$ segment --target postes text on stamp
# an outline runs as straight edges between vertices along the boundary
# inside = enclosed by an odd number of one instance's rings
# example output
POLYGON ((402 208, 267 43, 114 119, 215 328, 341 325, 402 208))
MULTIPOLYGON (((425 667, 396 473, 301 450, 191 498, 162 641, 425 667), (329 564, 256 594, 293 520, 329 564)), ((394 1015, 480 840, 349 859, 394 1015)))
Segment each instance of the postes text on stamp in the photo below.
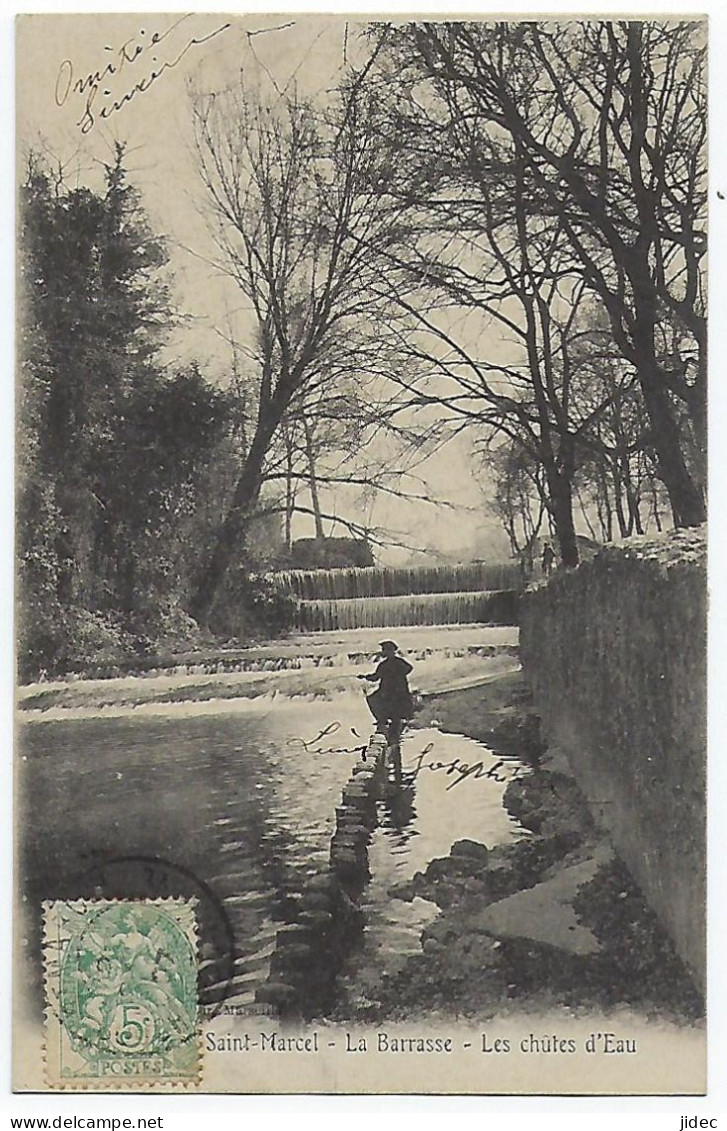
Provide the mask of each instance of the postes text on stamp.
POLYGON ((48 1084, 54 1087, 119 1088, 134 1089, 142 1085, 191 1085, 198 1079, 199 1064, 196 929, 193 901, 177 899, 135 901, 78 899, 45 903, 46 1074, 48 1084))

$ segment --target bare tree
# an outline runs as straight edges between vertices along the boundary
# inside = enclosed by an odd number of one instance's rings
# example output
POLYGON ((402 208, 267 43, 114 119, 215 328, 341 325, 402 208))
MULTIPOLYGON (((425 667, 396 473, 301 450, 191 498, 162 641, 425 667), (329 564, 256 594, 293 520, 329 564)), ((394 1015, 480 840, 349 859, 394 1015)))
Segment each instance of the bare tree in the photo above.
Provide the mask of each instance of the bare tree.
POLYGON ((401 316, 396 331, 418 367, 411 373, 393 374, 412 407, 435 408, 462 427, 493 430, 511 439, 542 467, 547 502, 564 564, 577 565, 578 551, 573 512, 573 485, 580 439, 611 398, 607 391, 601 404, 578 398, 581 343, 594 306, 560 218, 534 206, 527 162, 499 133, 492 136, 482 116, 462 114, 456 84, 432 82, 426 99, 421 94, 422 65, 416 59, 408 72, 399 68, 387 113, 398 126, 407 152, 391 191, 406 204, 410 230, 405 249, 385 250, 382 284, 401 316))
MULTIPOLYGON (((198 94, 193 101, 199 166, 213 220, 221 268, 235 281, 246 301, 249 316, 246 389, 249 435, 235 489, 212 553, 202 566, 189 606, 196 619, 205 620, 228 566, 242 551, 245 537, 286 420, 321 397, 327 401, 341 374, 364 379, 382 357, 376 326, 382 306, 377 287, 377 263, 369 249, 390 247, 399 237, 396 212, 381 209, 379 181, 387 176, 387 156, 374 127, 375 107, 363 97, 355 77, 343 87, 332 111, 325 117, 294 94, 267 102, 243 83, 222 93, 198 94)), ((288 459, 287 480, 292 483, 295 472, 288 459)), ((288 456, 293 432, 287 432, 288 456)), ((314 505, 317 521, 321 518, 320 507, 314 505)))
MULTIPOLYGON (((655 472, 654 458, 650 445, 650 429, 642 394, 632 368, 618 354, 608 329, 596 328, 584 337, 579 396, 585 403, 603 404, 604 408, 593 417, 590 427, 581 438, 578 466, 578 499, 584 495, 595 504, 603 540, 609 541, 617 534, 622 537, 644 532, 643 497, 655 472)), ((590 524, 587 508, 582 507, 586 523, 590 524)))
POLYGON ((541 466, 531 458, 520 444, 511 440, 501 445, 489 455, 487 463, 495 476, 495 489, 490 508, 500 521, 507 535, 512 553, 520 560, 524 580, 529 580, 533 573, 535 549, 547 510, 547 497, 541 466))
POLYGON ((705 167, 706 110, 704 33, 699 23, 648 21, 590 21, 566 24, 417 24, 393 33, 390 41, 404 58, 413 59, 449 116, 442 125, 443 136, 454 136, 458 128, 480 129, 480 140, 495 139, 522 173, 531 213, 556 219, 587 283, 607 309, 615 343, 637 372, 651 426, 652 442, 677 525, 693 525, 705 519, 706 399, 706 316, 701 262, 706 250, 705 219, 706 186, 705 167), (677 342, 668 357, 659 344, 664 321, 678 324, 677 342))

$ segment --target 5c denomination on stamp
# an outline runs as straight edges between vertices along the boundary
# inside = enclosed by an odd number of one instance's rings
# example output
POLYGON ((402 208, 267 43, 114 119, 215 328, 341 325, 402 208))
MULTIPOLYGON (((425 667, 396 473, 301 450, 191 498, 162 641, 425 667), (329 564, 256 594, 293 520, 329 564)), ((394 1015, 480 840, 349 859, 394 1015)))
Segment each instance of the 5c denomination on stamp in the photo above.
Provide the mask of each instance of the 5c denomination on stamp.
POLYGON ((68 1087, 137 1089, 140 1084, 168 1086, 195 1084, 199 1076, 196 925, 193 901, 177 899, 139 901, 78 899, 45 903, 46 1075, 51 1087, 68 1087))

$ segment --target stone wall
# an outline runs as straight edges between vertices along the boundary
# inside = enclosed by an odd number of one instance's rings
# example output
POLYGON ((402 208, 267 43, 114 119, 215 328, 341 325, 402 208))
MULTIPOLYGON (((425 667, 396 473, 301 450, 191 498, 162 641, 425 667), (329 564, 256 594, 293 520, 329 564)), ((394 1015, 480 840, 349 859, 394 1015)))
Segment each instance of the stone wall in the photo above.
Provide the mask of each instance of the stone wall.
POLYGON ((700 987, 704 989, 705 963, 706 542, 704 530, 690 530, 654 538, 634 538, 606 548, 573 571, 562 571, 521 598, 521 656, 550 745, 562 748, 599 824, 608 830, 613 841, 700 987))

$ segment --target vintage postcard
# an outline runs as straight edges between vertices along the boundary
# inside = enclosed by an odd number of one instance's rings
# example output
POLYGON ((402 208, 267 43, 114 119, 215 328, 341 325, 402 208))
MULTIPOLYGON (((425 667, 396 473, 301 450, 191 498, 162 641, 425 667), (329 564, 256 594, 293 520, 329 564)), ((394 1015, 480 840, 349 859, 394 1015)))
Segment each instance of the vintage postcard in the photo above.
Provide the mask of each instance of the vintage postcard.
POLYGON ((393 1093, 700 1096, 706 1089, 705 953, 707 20, 697 16, 421 16, 147 13, 20 16, 17 21, 17 313, 14 1089, 21 1092, 393 1093))

